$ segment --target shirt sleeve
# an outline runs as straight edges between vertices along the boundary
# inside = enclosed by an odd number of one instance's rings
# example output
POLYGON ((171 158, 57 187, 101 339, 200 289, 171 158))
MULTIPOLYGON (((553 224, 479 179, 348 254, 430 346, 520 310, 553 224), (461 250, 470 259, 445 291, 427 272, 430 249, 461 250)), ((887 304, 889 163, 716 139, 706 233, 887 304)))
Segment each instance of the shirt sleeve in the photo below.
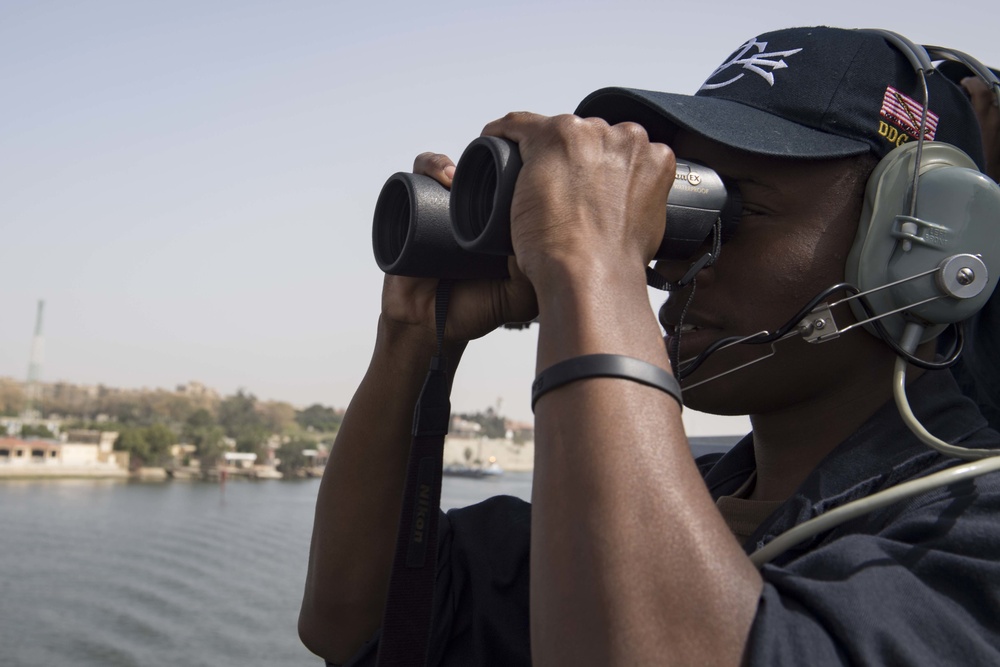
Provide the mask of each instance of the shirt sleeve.
MULTIPOLYGON (((530 503, 510 496, 497 496, 477 504, 442 514, 439 523, 439 546, 429 664, 445 667, 467 667, 481 665, 530 665, 528 599, 530 528, 530 503)), ((379 638, 377 634, 343 667, 367 667, 376 664, 379 638)))
POLYGON ((936 491, 886 517, 887 510, 842 526, 807 554, 780 566, 766 565, 761 571, 765 584, 749 640, 747 657, 750 665, 993 665, 1000 664, 1000 530, 997 519, 1000 502, 996 474, 936 491), (866 522, 859 531, 857 521, 866 522))

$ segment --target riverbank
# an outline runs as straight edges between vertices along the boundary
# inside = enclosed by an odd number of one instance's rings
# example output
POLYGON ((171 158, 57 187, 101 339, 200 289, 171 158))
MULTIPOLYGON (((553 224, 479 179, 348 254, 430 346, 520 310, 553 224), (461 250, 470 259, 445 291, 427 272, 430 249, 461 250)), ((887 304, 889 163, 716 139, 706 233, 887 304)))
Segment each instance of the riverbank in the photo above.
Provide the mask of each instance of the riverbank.
MULTIPOLYGON (((231 469, 203 471, 195 467, 172 468, 154 467, 144 467, 128 470, 115 466, 22 465, 0 465, 0 480, 89 479, 116 479, 149 482, 162 482, 174 480, 209 481, 218 481, 223 475, 228 479, 282 479, 282 475, 270 466, 260 466, 255 469, 231 469)), ((305 474, 301 476, 319 476, 305 474)))
POLYGON ((58 465, 0 465, 0 480, 9 479, 127 479, 131 476, 129 471, 116 466, 80 466, 58 465))
MULTIPOLYGON (((205 472, 196 466, 178 467, 172 469, 145 467, 130 472, 119 467, 94 465, 86 466, 40 465, 0 465, 0 479, 97 479, 101 478, 132 479, 143 481, 200 480, 219 481, 220 471, 215 469, 205 472)), ((469 438, 449 436, 445 441, 443 465, 478 467, 485 467, 494 463, 507 472, 533 472, 535 442, 529 441, 521 443, 506 439, 469 438)), ((703 454, 726 451, 738 440, 740 436, 717 436, 713 437, 691 437, 690 442, 693 455, 697 457, 703 454)), ((280 479, 282 475, 270 466, 239 467, 231 466, 225 470, 228 479, 280 479)), ((302 471, 301 477, 317 477, 322 475, 322 468, 310 468, 302 471)))
POLYGON ((448 436, 445 441, 443 456, 444 465, 484 467, 494 462, 507 472, 529 472, 533 471, 534 455, 534 441, 528 441, 521 443, 506 439, 468 438, 448 436))

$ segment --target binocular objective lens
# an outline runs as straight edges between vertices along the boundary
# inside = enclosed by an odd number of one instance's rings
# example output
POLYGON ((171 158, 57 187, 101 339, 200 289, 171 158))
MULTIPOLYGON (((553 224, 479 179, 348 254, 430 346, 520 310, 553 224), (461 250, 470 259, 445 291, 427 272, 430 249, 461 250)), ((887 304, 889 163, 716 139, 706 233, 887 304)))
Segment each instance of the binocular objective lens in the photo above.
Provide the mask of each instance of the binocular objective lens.
POLYGON ((378 234, 377 247, 380 257, 385 264, 391 264, 397 260, 402 252, 409 233, 411 213, 410 193, 402 181, 397 180, 388 183, 379 201, 380 210, 376 212, 377 219, 383 223, 375 228, 378 234))
POLYGON ((462 182, 453 189, 452 195, 456 200, 456 217, 454 221, 456 234, 467 242, 479 238, 487 227, 493 213, 495 195, 497 187, 497 167, 494 155, 485 145, 474 146, 469 154, 463 155, 462 164, 462 173, 458 175, 462 182))

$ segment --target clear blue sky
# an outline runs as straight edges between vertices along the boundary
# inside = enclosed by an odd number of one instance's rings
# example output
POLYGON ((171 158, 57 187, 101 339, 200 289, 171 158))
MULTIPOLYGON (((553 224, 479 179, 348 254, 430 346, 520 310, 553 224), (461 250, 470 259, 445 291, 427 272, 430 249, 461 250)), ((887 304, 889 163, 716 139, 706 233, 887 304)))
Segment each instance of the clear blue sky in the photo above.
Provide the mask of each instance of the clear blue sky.
MULTIPOLYGON (((917 41, 957 47, 996 67, 1000 63, 993 3, 763 2, 436 2, 24 2, 0 0, 0 376, 26 377, 36 301, 46 299, 44 380, 162 388, 197 379, 227 394, 242 386, 264 399, 346 406, 368 363, 379 306, 380 274, 371 256, 371 214, 379 189, 391 172, 410 169, 413 156, 427 149, 458 155, 485 123, 511 110, 569 113, 587 93, 610 84, 690 92, 745 39, 772 28, 817 24, 891 28, 917 41)), ((456 381, 454 409, 474 411, 498 403, 511 416, 530 420, 529 389, 534 370, 535 333, 499 332, 472 346, 456 381)), ((696 433, 741 430, 744 422, 701 420, 692 413, 689 424, 696 433)))

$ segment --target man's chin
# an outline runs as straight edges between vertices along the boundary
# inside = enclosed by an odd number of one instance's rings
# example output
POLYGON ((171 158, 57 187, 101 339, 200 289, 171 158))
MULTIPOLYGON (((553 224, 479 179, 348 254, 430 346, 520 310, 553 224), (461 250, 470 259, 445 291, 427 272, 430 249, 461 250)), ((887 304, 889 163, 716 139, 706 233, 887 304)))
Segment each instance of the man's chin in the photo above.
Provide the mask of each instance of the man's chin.
POLYGON ((747 414, 746 410, 740 408, 743 404, 740 398, 746 398, 745 395, 738 394, 734 397, 728 398, 724 392, 718 391, 719 387, 713 388, 710 382, 690 389, 682 389, 684 407, 689 409, 708 414, 720 416, 741 416, 747 414))
POLYGON ((694 371, 680 382, 682 388, 684 405, 700 412, 725 416, 749 414, 762 388, 760 382, 767 376, 766 359, 770 358, 771 347, 767 345, 755 346, 738 345, 732 348, 723 349, 711 355, 694 371))

